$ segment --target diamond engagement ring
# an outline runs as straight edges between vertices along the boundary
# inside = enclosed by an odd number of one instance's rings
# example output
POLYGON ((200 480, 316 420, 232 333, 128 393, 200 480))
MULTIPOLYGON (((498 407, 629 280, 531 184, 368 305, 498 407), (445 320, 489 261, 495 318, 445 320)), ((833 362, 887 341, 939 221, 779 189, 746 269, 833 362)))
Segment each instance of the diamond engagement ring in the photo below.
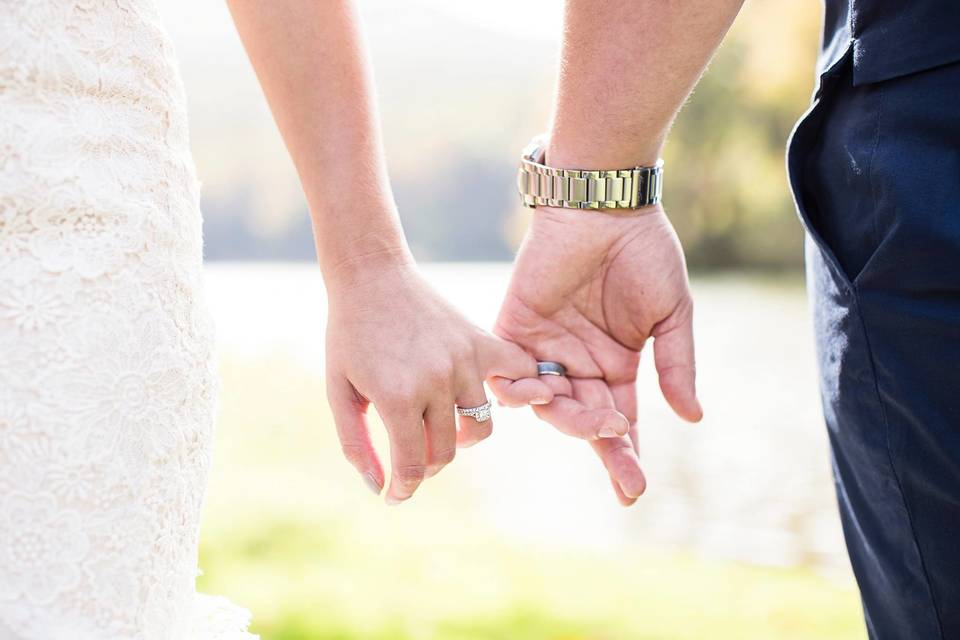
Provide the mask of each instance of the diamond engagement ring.
POLYGON ((491 419, 491 403, 488 401, 478 407, 466 408, 456 406, 456 411, 459 415, 472 417, 476 422, 480 423, 485 422, 491 419))
POLYGON ((537 363, 538 375, 543 375, 566 376, 566 369, 561 363, 550 361, 541 361, 537 363))

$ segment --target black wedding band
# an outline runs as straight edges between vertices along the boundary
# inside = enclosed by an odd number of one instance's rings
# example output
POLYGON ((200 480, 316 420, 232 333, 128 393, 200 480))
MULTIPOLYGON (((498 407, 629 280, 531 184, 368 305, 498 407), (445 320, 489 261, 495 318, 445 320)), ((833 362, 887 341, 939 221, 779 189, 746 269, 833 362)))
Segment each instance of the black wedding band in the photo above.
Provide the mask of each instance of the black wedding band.
POLYGON ((537 363, 538 375, 566 376, 566 368, 561 364, 557 362, 547 361, 541 361, 537 363))

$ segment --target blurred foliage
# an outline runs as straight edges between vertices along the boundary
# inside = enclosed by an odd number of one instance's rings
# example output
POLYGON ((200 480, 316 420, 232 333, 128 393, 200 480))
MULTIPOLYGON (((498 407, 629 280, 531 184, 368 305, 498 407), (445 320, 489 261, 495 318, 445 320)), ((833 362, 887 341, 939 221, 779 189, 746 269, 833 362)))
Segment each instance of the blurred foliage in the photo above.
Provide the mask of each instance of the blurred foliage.
POLYGON ((809 570, 761 568, 645 548, 609 549, 599 546, 574 549, 505 539, 471 500, 470 480, 458 464, 444 470, 444 481, 423 487, 417 498, 399 508, 387 508, 363 488, 355 473, 341 458, 322 391, 322 380, 283 360, 253 362, 225 361, 222 365, 223 388, 216 457, 201 543, 201 590, 226 595, 254 612, 254 629, 266 640, 633 640, 862 638, 864 634, 855 588, 846 580, 834 582, 809 570))
MULTIPOLYGON (((795 0, 748 0, 712 64, 678 117, 665 150, 666 171, 665 204, 683 242, 691 269, 723 268, 796 269, 802 265, 802 230, 796 219, 785 170, 785 144, 794 123, 806 107, 812 90, 821 10, 817 4, 795 0)), ((434 260, 507 259, 518 244, 530 212, 518 206, 514 192, 514 157, 532 133, 543 127, 549 107, 555 56, 540 50, 525 64, 540 69, 540 77, 481 83, 485 91, 473 94, 468 85, 463 92, 441 98, 438 103, 461 118, 451 121, 433 117, 429 122, 432 131, 412 129, 429 103, 437 110, 437 98, 428 93, 422 100, 386 90, 384 100, 389 141, 391 126, 404 130, 392 136, 398 147, 432 146, 442 159, 441 163, 421 156, 419 171, 408 170, 409 150, 391 168, 405 228, 418 258, 434 260), (510 82, 523 82, 523 91, 512 90, 510 82), (423 163, 440 170, 422 171, 423 163), (447 141, 446 147, 435 142, 438 137, 447 141)), ((494 55, 488 67, 514 67, 513 61, 494 55)))
POLYGON ((808 102, 812 89, 820 20, 819 6, 806 1, 748 1, 712 64, 675 124, 665 153, 667 168, 665 201, 693 268, 740 267, 798 267, 802 262, 802 231, 796 219, 785 171, 785 143, 791 129, 808 102))
MULTIPOLYGON (((417 259, 434 261, 509 260, 522 235, 529 212, 518 205, 514 183, 516 156, 532 135, 546 128, 557 62, 558 35, 524 34, 522 29, 495 29, 438 8, 437 2, 364 1, 391 177, 404 228, 417 259)), ((813 83, 821 6, 802 0, 748 0, 727 39, 677 121, 665 152, 667 166, 665 201, 694 269, 741 268, 797 268, 801 265, 802 231, 795 216, 784 169, 785 142, 793 124, 806 107, 813 83)), ((309 219, 297 179, 238 43, 232 54, 210 55, 211 42, 234 42, 235 36, 212 38, 205 31, 181 33, 177 43, 190 96, 194 149, 204 186, 206 252, 208 259, 312 260, 314 249, 309 219), (223 109, 223 96, 231 96, 229 111, 223 109)), ((560 2, 542 6, 550 19, 560 16, 560 2)), ((345 200, 343 215, 364 204, 345 200)), ((194 5, 180 1, 192 13, 194 5)))

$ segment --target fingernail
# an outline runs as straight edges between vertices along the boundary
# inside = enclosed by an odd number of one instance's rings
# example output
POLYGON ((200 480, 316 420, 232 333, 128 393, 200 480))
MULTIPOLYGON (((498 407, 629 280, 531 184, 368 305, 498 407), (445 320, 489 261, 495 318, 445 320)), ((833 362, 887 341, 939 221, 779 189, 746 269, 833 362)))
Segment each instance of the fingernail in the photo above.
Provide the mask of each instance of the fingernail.
POLYGON ((611 438, 618 437, 622 434, 617 433, 613 427, 608 425, 601 427, 598 431, 598 437, 603 438, 611 438))
POLYGON ((636 501, 645 491, 645 485, 638 491, 628 491, 621 483, 620 487, 626 497, 632 501, 636 501), (637 495, 631 495, 635 493, 637 495))
POLYGON ((387 495, 385 499, 385 503, 389 506, 395 506, 400 504, 404 501, 391 495, 387 495))
POLYGON ((362 475, 363 479, 366 485, 374 494, 379 495, 382 489, 382 485, 378 482, 372 474, 368 472, 362 475))
POLYGON ((618 483, 622 491, 626 497, 632 500, 636 500, 645 493, 646 487, 646 482, 645 478, 641 478, 638 482, 636 486, 631 489, 626 486, 622 483, 618 483))
POLYGON ((695 417, 695 422, 698 422, 704 418, 704 412, 702 406, 698 400, 695 401, 696 406, 695 417))
POLYGON ((542 397, 538 397, 531 400, 529 404, 536 405, 544 405, 549 404, 550 400, 546 398, 542 397))

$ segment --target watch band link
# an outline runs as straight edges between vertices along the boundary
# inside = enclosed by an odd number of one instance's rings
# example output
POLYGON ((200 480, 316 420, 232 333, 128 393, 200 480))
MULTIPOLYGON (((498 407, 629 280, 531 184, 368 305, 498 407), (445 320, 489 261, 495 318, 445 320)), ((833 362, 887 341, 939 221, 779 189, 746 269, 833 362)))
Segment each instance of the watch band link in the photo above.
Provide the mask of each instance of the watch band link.
POLYGON ((662 193, 662 161, 658 161, 656 166, 617 170, 583 170, 551 168, 541 163, 543 151, 539 146, 524 152, 518 171, 518 189, 524 205, 528 207, 547 206, 580 209, 635 209, 660 202, 662 193))

